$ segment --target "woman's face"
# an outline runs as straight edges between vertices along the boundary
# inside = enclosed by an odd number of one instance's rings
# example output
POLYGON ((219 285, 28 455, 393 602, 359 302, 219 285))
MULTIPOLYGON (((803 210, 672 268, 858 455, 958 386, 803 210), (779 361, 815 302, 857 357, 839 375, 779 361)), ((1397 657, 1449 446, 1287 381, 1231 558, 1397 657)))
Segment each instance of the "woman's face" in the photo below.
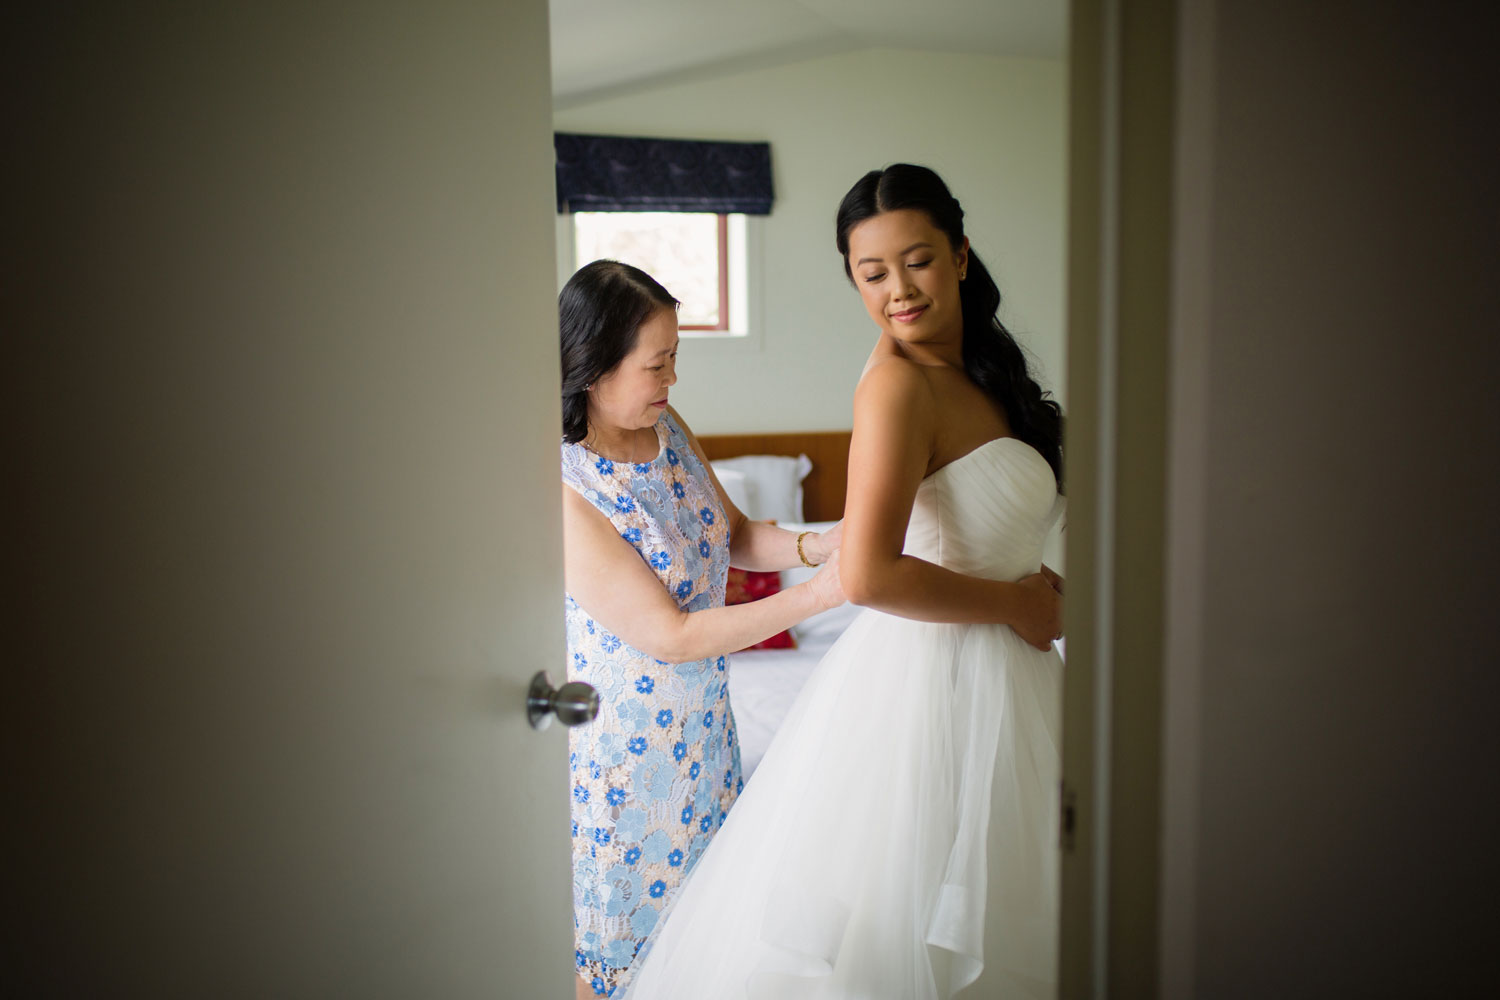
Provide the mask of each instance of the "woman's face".
POLYGON ((654 311, 640 327, 635 348, 614 369, 597 379, 589 393, 589 422, 619 431, 626 431, 654 425, 667 406, 669 387, 676 383, 675 364, 678 346, 678 320, 674 310, 663 307, 654 311))
POLYGON ((945 233, 935 227, 925 212, 915 209, 901 209, 878 214, 854 226, 849 235, 849 267, 867 311, 880 329, 905 342, 922 343, 962 336, 962 316, 959 298, 959 277, 967 268, 968 240, 955 250, 945 233))

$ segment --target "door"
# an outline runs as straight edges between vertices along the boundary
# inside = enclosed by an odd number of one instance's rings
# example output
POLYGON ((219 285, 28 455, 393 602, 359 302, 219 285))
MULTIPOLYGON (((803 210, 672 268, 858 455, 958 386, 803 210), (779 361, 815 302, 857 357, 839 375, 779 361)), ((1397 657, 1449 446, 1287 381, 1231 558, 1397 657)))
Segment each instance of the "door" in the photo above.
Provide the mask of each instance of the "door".
POLYGON ((1077 0, 1070 6, 1069 423, 1068 663, 1064 693, 1065 850, 1063 854, 1059 995, 1067 1000, 1086 997, 1158 995, 1160 808, 1164 772, 1176 778, 1182 761, 1162 758, 1163 625, 1167 615, 1166 572, 1169 334, 1187 297, 1174 303, 1170 279, 1173 247, 1193 245, 1193 221, 1174 233, 1174 170, 1196 171, 1198 150, 1174 148, 1179 46, 1174 0, 1077 0))
POLYGON ((16 806, 9 898, 23 926, 5 966, 18 996, 561 997, 572 995, 565 731, 533 732, 524 717, 525 682, 539 668, 563 675, 550 102, 546 0, 497 5, 362 5, 356 15, 239 2, 163 13, 102 3, 35 12, 16 33, 22 192, 8 235, 7 426, 20 475, 7 496, 17 588, 7 659, 19 668, 7 694, 8 804, 16 806))

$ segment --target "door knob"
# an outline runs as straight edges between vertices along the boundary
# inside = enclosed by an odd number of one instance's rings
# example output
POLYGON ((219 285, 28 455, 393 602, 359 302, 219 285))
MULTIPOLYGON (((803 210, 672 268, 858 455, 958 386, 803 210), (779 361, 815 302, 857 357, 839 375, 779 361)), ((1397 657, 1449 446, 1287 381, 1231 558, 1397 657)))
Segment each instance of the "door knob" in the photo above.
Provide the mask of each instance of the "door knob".
POLYGON ((568 682, 554 689, 545 671, 539 671, 533 678, 528 691, 527 706, 528 719, 532 727, 538 730, 546 729, 554 715, 566 726, 571 727, 591 721, 597 716, 599 709, 599 695, 591 685, 581 682, 568 682))

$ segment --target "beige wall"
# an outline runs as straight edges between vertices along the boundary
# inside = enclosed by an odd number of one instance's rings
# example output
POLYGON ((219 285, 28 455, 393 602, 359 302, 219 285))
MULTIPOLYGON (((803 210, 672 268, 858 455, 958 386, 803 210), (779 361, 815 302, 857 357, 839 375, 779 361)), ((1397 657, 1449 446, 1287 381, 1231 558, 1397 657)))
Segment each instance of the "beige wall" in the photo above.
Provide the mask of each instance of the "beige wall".
POLYGON ((7 24, 12 195, 3 233, 5 508, 4 711, 6 995, 46 997, 572 997, 565 734, 532 732, 523 719, 525 679, 542 666, 560 676, 564 660, 557 438, 557 352, 551 340, 520 335, 553 325, 551 104, 545 0, 500 5, 367 3, 352 17, 331 8, 230 0, 205 7, 101 2, 36 6, 7 24))
POLYGON ((1173 454, 1167 688, 1164 986, 1169 997, 1469 996, 1490 940, 1495 870, 1496 561, 1500 424, 1496 417, 1497 193, 1494 176, 1496 63, 1476 27, 1453 7, 1385 4, 1314 5, 1226 0, 1181 6, 1184 45, 1179 202, 1178 312, 1174 334, 1173 454))
POLYGON ((1064 866, 1063 996, 1210 998, 1488 996, 1496 839, 1494 566, 1499 559, 1496 392, 1500 191, 1493 181, 1495 63, 1486 37, 1460 9, 1377 2, 1315 5, 1257 0, 1075 0, 1070 286, 1073 480, 1065 780, 1078 791, 1079 833, 1064 866))
POLYGON ((696 431, 711 432, 848 428, 854 384, 870 348, 873 327, 844 276, 833 242, 833 216, 841 195, 866 171, 906 159, 936 168, 965 207, 971 242, 994 272, 1004 297, 1001 317, 1038 360, 1041 380, 1063 398, 1063 217, 1065 182, 1065 66, 1060 62, 876 50, 867 50, 682 83, 556 111, 558 130, 771 142, 776 193, 773 214, 764 220, 760 265, 765 277, 758 344, 685 342, 674 400, 696 431))

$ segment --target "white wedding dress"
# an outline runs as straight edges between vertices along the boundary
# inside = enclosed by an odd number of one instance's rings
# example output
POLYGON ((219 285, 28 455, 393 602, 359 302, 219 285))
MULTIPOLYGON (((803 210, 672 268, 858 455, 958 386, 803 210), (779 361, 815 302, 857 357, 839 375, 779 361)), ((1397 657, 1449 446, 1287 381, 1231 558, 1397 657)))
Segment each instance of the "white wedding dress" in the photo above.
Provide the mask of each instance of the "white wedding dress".
MULTIPOLYGON (((803 997, 920 1000, 951 997, 973 983, 965 997, 1049 997, 1053 995, 1057 893, 1056 829, 1061 659, 1027 645, 1007 625, 932 625, 866 609, 814 670, 740 799, 641 952, 622 994, 630 1000, 796 1000, 803 997)), ((1038 570, 1044 539, 1061 506, 1051 468, 1037 451, 1013 437, 989 442, 927 477, 918 489, 904 550, 962 574, 1014 580, 1038 570)))

